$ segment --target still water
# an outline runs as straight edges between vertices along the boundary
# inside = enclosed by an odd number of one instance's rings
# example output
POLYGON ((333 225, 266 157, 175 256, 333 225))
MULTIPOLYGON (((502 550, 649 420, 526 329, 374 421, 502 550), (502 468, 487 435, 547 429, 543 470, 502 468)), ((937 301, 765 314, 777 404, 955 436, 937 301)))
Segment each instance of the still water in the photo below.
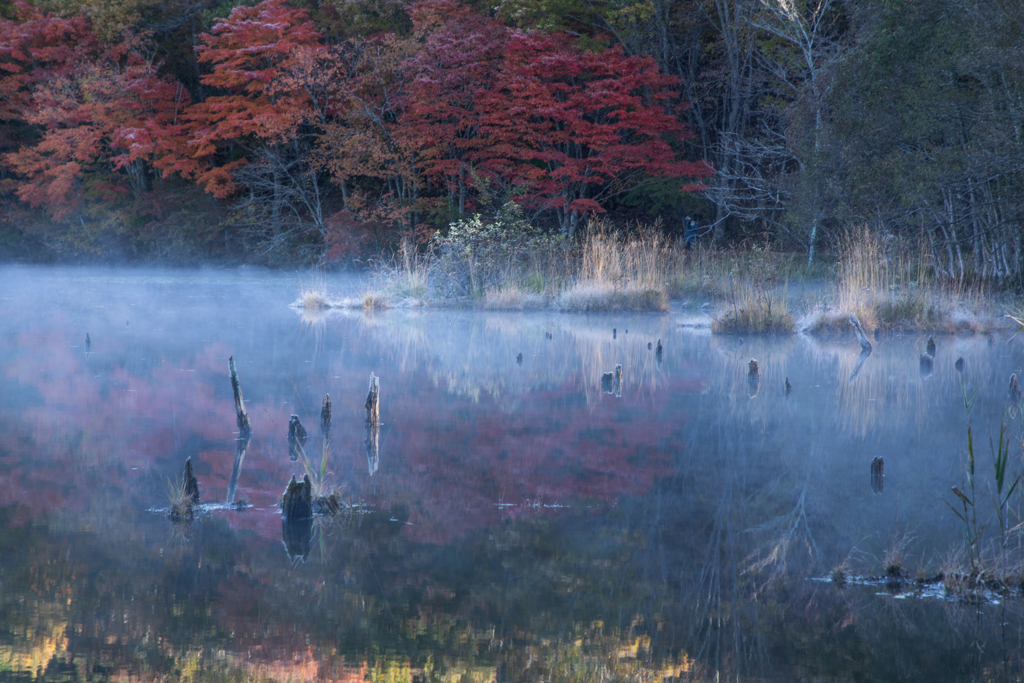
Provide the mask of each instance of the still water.
MULTIPOLYGON (((933 374, 923 378, 918 363, 928 335, 882 338, 852 380, 861 350, 854 340, 713 336, 682 308, 665 315, 501 313, 414 309, 307 316, 291 309, 301 278, 250 271, 153 272, 9 267, 0 270, 0 680, 320 681, 877 680, 1018 680, 1024 671, 1024 597, 969 603, 874 585, 837 586, 821 579, 846 559, 853 575, 877 576, 896 550, 909 575, 935 575, 964 545, 964 527, 951 510, 951 486, 966 487, 966 393, 973 393, 980 548, 996 558, 990 442, 1005 419, 1012 441, 1011 475, 1020 471, 1020 422, 1007 407, 1007 379, 1021 369, 1024 347, 1008 334, 938 337, 933 374), (288 418, 295 413, 311 435, 305 449, 318 470, 323 452, 318 415, 325 393, 334 404, 326 477, 358 511, 336 519, 316 518, 307 538, 284 538, 278 502, 288 479, 307 470, 288 453, 288 418), (173 524, 163 512, 190 456, 206 510, 191 523, 173 524), (234 357, 254 432, 240 463, 228 357, 234 357), (380 378, 382 428, 375 448, 367 448, 364 403, 371 371, 380 378), (602 392, 601 374, 623 365, 620 391, 602 392), (873 458, 884 458, 883 486, 870 479, 873 458), (760 384, 748 382, 749 359, 760 365, 760 384)), ((1010 533, 1006 561, 1020 561, 1020 538, 1010 533)), ((337 279, 330 289, 358 291, 358 281, 337 279)))

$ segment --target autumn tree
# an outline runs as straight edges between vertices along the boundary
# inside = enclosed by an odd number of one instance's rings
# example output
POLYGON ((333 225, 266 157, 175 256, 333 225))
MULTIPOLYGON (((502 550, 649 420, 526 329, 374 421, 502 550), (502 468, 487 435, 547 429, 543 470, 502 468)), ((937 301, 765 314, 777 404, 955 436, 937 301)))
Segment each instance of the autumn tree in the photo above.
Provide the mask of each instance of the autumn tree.
POLYGON ((4 161, 19 179, 16 195, 33 207, 44 207, 56 221, 70 217, 86 201, 81 182, 88 177, 103 196, 131 192, 137 199, 146 191, 150 176, 149 168, 164 152, 164 133, 177 120, 189 99, 181 86, 158 75, 153 64, 141 55, 139 38, 130 38, 112 47, 102 48, 83 19, 66 20, 50 16, 23 5, 23 19, 15 28, 3 26, 18 41, 7 41, 0 59, 9 75, 0 82, 4 95, 4 118, 17 118, 33 128, 36 138, 4 156, 4 161))
MULTIPOLYGON (((563 233, 573 235, 584 214, 604 211, 604 203, 656 178, 684 178, 698 180, 711 174, 711 168, 702 162, 683 161, 671 142, 683 143, 690 135, 671 110, 679 80, 660 72, 653 59, 627 56, 620 47, 599 51, 580 50, 565 33, 549 36, 514 32, 509 38, 497 86, 481 98, 483 134, 495 141, 474 155, 489 176, 520 190, 523 203, 536 210, 553 210, 563 233)), ((683 189, 696 189, 692 183, 683 189)))
POLYGON ((500 23, 482 16, 450 0, 420 2, 412 8, 415 38, 419 41, 419 51, 406 64, 412 80, 409 90, 409 104, 404 127, 417 150, 419 167, 428 180, 443 187, 447 191, 449 212, 462 216, 466 210, 467 190, 472 183, 473 165, 495 141, 482 133, 482 111, 479 105, 488 92, 494 89, 504 53, 507 31, 500 23))

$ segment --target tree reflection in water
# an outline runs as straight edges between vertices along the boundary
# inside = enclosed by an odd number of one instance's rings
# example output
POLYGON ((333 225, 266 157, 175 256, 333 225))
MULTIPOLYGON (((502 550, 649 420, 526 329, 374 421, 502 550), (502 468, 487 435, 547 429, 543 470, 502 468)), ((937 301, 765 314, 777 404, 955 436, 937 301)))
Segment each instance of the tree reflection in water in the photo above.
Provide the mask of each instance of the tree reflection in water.
POLYGON ((303 333, 285 305, 294 292, 267 284, 258 306, 224 309, 222 300, 241 301, 236 281, 209 284, 201 296, 177 280, 131 288, 101 279, 44 317, 37 313, 45 286, 2 280, 16 296, 0 337, 0 677, 23 679, 253 680, 790 680, 794 678, 950 680, 1020 676, 1020 601, 978 605, 878 596, 879 587, 838 587, 817 580, 854 549, 867 574, 895 533, 912 535, 911 560, 925 567, 959 542, 959 531, 940 499, 961 473, 958 355, 966 386, 982 386, 974 416, 979 433, 1006 408, 1006 378, 1021 361, 1019 344, 993 350, 974 338, 950 338, 925 384, 918 374, 917 340, 881 342, 851 383, 859 353, 854 342, 818 342, 801 337, 737 340, 676 328, 673 316, 547 316, 395 311, 330 317, 303 333), (329 471, 368 512, 338 520, 316 517, 292 534, 276 507, 285 481, 302 473, 287 457, 287 418, 317 405, 328 390, 333 398, 329 471), (189 455, 206 497, 248 498, 251 509, 214 509, 169 544, 167 520, 148 512, 189 455), (373 369, 387 379, 387 457, 365 437, 365 376, 373 369), (253 434, 243 445, 234 435, 235 414, 224 363, 233 353, 243 374, 253 434), (876 496, 865 473, 879 454, 886 458, 887 495, 876 496), (600 372, 623 365, 621 399, 601 394, 600 372), (748 362, 757 357, 761 382, 757 400, 749 400, 748 362), (75 348, 86 324, 98 343, 87 357, 75 348), (670 351, 659 361, 645 344, 660 337, 670 351), (132 327, 125 330, 123 309, 132 308, 132 327), (631 329, 609 340, 608 327, 631 329), (797 388, 786 401, 784 378, 797 388))

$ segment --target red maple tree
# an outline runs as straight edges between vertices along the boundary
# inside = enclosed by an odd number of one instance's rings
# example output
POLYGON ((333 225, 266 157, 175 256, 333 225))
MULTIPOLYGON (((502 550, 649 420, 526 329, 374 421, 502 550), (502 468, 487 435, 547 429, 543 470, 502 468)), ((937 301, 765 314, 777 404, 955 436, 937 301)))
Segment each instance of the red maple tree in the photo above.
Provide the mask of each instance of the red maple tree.
POLYGON ((218 92, 193 106, 187 112, 188 123, 187 137, 177 159, 168 157, 164 165, 167 172, 175 171, 195 180, 214 196, 225 199, 238 189, 231 172, 246 163, 244 144, 248 139, 275 143, 293 136, 309 105, 307 93, 301 89, 287 91, 271 87, 287 68, 298 50, 319 47, 322 37, 310 20, 306 10, 288 7, 283 0, 265 0, 254 7, 236 7, 226 19, 218 20, 210 34, 203 34, 197 50, 199 62, 212 69, 200 81, 218 92), (240 154, 232 150, 241 146, 240 154))
POLYGON ((596 52, 579 48, 567 34, 548 35, 516 32, 509 35, 497 88, 488 91, 476 105, 482 110, 481 132, 495 142, 477 153, 481 167, 494 177, 522 190, 522 202, 536 209, 553 209, 564 233, 572 235, 584 214, 603 211, 602 203, 652 178, 702 178, 713 172, 706 163, 682 161, 670 141, 684 141, 691 134, 668 108, 677 95, 678 78, 660 73, 652 58, 630 57, 618 46, 596 52))

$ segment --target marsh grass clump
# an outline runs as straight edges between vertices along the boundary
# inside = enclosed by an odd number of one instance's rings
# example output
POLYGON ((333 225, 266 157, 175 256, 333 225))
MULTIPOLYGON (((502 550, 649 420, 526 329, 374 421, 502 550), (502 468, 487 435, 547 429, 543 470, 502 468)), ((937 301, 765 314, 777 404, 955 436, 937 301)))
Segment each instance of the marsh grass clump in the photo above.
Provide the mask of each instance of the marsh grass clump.
POLYGON ((195 517, 196 511, 196 503, 192 495, 187 492, 184 484, 176 484, 172 481, 168 479, 168 495, 169 505, 168 516, 171 520, 176 522, 183 521, 190 521, 195 517))
POLYGON ((313 270, 309 281, 302 283, 297 304, 300 308, 310 310, 318 310, 331 307, 331 303, 326 290, 326 282, 324 273, 322 269, 318 268, 313 270))
POLYGON ((850 559, 846 558, 840 563, 833 567, 830 573, 830 578, 833 583, 839 585, 845 585, 851 576, 851 566, 850 559))
POLYGON ((962 280, 940 281, 929 268, 930 254, 921 248, 915 250, 911 242, 891 236, 879 236, 865 228, 847 233, 840 243, 841 256, 836 267, 836 289, 832 304, 822 306, 810 315, 804 327, 812 333, 848 333, 846 322, 850 314, 856 315, 867 329, 901 330, 906 329, 926 329, 949 331, 978 331, 987 325, 987 316, 981 312, 984 292, 962 280))
POLYGON ((305 449, 299 449, 299 457, 310 483, 312 512, 321 515, 336 515, 352 510, 353 506, 346 496, 346 487, 334 485, 330 480, 329 462, 333 449, 328 438, 324 437, 321 443, 320 461, 316 463, 311 460, 305 449))
POLYGON ((732 275, 732 280, 726 293, 724 310, 712 320, 712 331, 716 333, 793 333, 796 329, 796 323, 787 305, 788 275, 779 273, 770 243, 755 245, 749 249, 750 257, 744 262, 738 264, 732 275))

